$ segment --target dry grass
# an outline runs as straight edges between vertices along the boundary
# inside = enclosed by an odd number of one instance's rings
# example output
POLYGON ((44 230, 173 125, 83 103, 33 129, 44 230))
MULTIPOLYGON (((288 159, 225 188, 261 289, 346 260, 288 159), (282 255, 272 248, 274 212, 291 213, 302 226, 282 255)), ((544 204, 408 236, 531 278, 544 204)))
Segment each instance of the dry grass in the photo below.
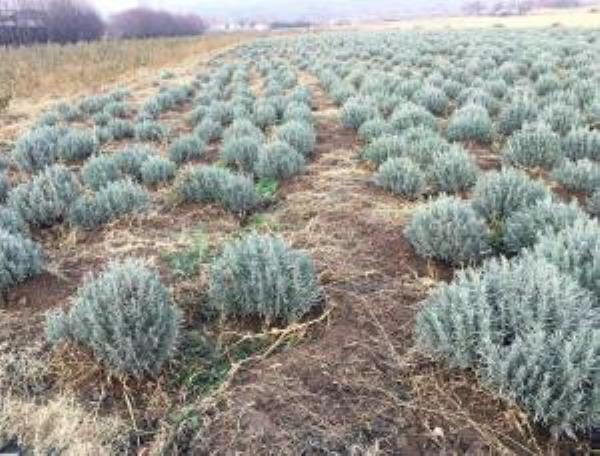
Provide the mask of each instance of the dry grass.
POLYGON ((72 95, 83 90, 93 93, 105 85, 117 82, 143 69, 155 70, 168 65, 177 65, 192 57, 229 47, 253 38, 253 34, 224 34, 190 38, 175 38, 119 41, 115 40, 76 44, 63 46, 54 44, 15 48, 0 48, 0 99, 3 93, 10 92, 16 100, 22 97, 34 98, 58 95, 62 97, 72 95))
POLYGON ((26 442, 27 448, 35 454, 49 454, 55 452, 65 455, 72 455, 83 456, 115 454, 115 442, 119 441, 127 427, 124 422, 115 417, 107 418, 101 418, 85 410, 76 404, 75 400, 66 396, 59 396, 42 405, 12 396, 2 397, 0 405, 0 446, 5 438, 11 439, 16 436, 18 443, 26 442))
POLYGON ((347 26, 342 28, 367 31, 384 30, 414 30, 419 29, 426 30, 463 29, 471 29, 497 27, 516 28, 535 28, 559 25, 570 27, 589 28, 600 28, 600 13, 592 13, 589 7, 584 8, 539 10, 527 15, 521 16, 498 17, 492 16, 482 16, 478 17, 470 16, 419 18, 399 21, 381 22, 372 22, 354 26, 347 26))

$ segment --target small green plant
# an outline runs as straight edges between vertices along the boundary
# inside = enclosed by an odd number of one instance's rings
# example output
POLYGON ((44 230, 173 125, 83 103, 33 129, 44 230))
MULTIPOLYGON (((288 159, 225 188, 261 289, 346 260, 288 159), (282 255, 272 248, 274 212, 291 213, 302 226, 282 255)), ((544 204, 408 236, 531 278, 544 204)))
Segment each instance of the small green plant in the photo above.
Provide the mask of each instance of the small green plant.
POLYGON ((261 178, 256 184, 256 191, 258 195, 262 198, 273 198, 276 194, 279 187, 279 181, 273 178, 261 178))
POLYGON ((36 127, 53 127, 59 125, 61 121, 60 117, 57 113, 52 111, 49 111, 42 114, 36 123, 36 127))
POLYGON ((83 120, 85 114, 80 110, 78 106, 74 106, 64 102, 56 106, 56 110, 60 115, 65 122, 74 122, 83 120))
POLYGON ((546 169, 552 169, 562 158, 561 144, 559 135, 555 133, 545 124, 538 124, 531 127, 526 127, 521 130, 516 132, 510 137, 503 153, 503 157, 506 162, 519 165, 526 167, 540 167, 546 169))
POLYGON ((305 166, 305 158, 288 144, 283 142, 275 142, 267 146, 260 151, 254 167, 254 173, 261 179, 266 178, 279 180, 280 179, 286 179, 301 172, 305 166))
POLYGON ((311 91, 308 87, 304 86, 297 86, 289 93, 288 98, 290 101, 290 106, 296 103, 300 103, 305 105, 311 109, 312 103, 312 95, 311 91))
POLYGON ((221 256, 216 259, 211 270, 209 294, 211 306, 220 311, 223 316, 252 317, 263 318, 268 324, 279 321, 289 323, 299 320, 319 302, 321 295, 312 259, 306 254, 288 247, 281 239, 251 234, 241 239, 226 245, 221 256))
POLYGON ((96 127, 94 130, 95 138, 99 145, 102 145, 107 143, 113 140, 114 139, 108 127, 96 127))
POLYGON ((544 96, 550 93, 560 89, 560 80, 556 76, 548 74, 549 75, 544 75, 539 78, 536 83, 535 86, 536 93, 540 96, 544 96))
POLYGON ((209 107, 208 117, 223 126, 230 124, 233 120, 233 112, 232 105, 226 102, 222 101, 213 101, 209 107))
POLYGON ((486 109, 479 105, 473 104, 468 104, 456 111, 451 117, 449 121, 447 134, 450 141, 477 141, 483 143, 491 143, 493 136, 493 128, 491 119, 486 109))
POLYGON ((565 434, 573 438, 576 433, 595 428, 600 410, 597 399, 598 395, 597 376, 599 366, 597 354, 600 350, 600 333, 584 325, 580 331, 551 332, 535 329, 530 333, 516 339, 514 343, 507 347, 502 347, 489 353, 486 364, 481 373, 483 382, 508 399, 519 403, 539 424, 549 427, 554 435, 565 434))
POLYGON ((453 197, 443 196, 416 211, 410 222, 405 229, 404 233, 419 255, 428 258, 437 259, 452 265, 461 265, 478 262, 486 256, 491 253, 490 239, 491 235, 485 223, 467 203, 453 197))
POLYGON ((147 191, 143 187, 128 180, 118 180, 107 184, 94 194, 90 195, 85 195, 78 199, 71 207, 69 216, 72 224, 87 230, 91 230, 129 214, 138 213, 147 209, 149 205, 150 197, 147 191))
POLYGON ((41 273, 42 271, 43 262, 41 250, 37 244, 18 233, 12 233, 0 228, 0 292, 3 292, 9 288, 41 273))
POLYGON ((403 158, 390 158, 381 165, 375 178, 377 185, 393 193, 409 198, 417 198, 425 192, 426 184, 426 178, 424 174, 416 164, 411 159, 403 158))
POLYGON ((34 226, 47 227, 60 223, 67 215, 71 205, 78 197, 81 191, 80 186, 75 175, 62 165, 55 165, 47 168, 41 173, 34 176, 32 180, 16 187, 9 194, 9 205, 16 210, 25 221, 34 226))
POLYGON ((187 121, 194 127, 198 125, 203 119, 205 119, 208 114, 208 107, 203 105, 199 105, 194 108, 186 117, 187 121))
POLYGON ((100 127, 107 127, 110 122, 111 122, 112 118, 109 114, 107 114, 102 112, 94 115, 92 120, 93 120, 95 126, 100 127))
POLYGON ((504 220, 512 213, 518 210, 535 205, 539 201, 545 199, 549 196, 549 191, 543 183, 532 180, 524 173, 511 168, 508 168, 498 172, 490 172, 482 175, 475 186, 472 203, 475 210, 491 222, 496 222, 504 220))
POLYGON ((200 159, 205 153, 206 144, 196 136, 191 135, 181 137, 171 144, 168 153, 170 160, 179 165, 195 159, 200 159))
POLYGON ((157 375, 166 361, 172 357, 177 346, 181 313, 175 306, 170 292, 161 282, 159 275, 139 260, 128 260, 121 263, 112 263, 97 277, 89 277, 83 287, 78 290, 77 295, 68 313, 61 311, 51 313, 47 316, 46 331, 48 340, 53 344, 68 341, 81 345, 91 350, 97 358, 116 374, 125 374, 140 378, 149 375, 157 375))
POLYGON ((165 257, 171 268, 174 275, 185 279, 192 277, 199 272, 198 268, 207 256, 209 247, 206 235, 201 231, 197 231, 192 236, 190 246, 180 251, 166 255, 165 257))

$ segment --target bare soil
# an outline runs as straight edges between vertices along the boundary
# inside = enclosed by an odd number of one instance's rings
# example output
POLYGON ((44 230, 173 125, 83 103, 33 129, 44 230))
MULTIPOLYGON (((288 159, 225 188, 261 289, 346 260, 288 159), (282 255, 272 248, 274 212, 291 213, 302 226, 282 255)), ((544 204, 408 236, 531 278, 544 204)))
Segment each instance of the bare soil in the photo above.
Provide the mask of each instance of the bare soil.
POLYGON ((340 126, 336 111, 314 79, 307 78, 316 97, 317 110, 318 144, 314 159, 305 173, 282 187, 283 201, 269 215, 284 237, 312 254, 318 264, 330 314, 323 328, 305 335, 304 340, 239 372, 227 390, 202 410, 205 418, 204 426, 190 444, 194 454, 292 454, 315 455, 338 454, 541 454, 553 447, 528 428, 519 410, 497 400, 480 388, 473 374, 446 369, 414 350, 412 327, 421 301, 438 280, 449 280, 453 273, 449 268, 423 261, 416 256, 403 234, 403 227, 416 204, 405 202, 375 189, 370 183, 372 174, 358 159, 358 145, 355 133, 340 126))

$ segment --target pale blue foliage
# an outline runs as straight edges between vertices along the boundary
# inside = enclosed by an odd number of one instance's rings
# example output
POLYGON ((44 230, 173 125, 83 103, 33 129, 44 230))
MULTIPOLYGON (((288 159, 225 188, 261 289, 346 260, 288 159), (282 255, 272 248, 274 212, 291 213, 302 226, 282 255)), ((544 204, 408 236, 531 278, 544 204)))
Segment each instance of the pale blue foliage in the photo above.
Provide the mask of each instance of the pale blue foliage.
POLYGON ((280 239, 269 236, 251 234, 241 239, 227 244, 222 253, 213 264, 211 271, 209 294, 211 306, 219 310, 223 316, 254 317, 265 319, 267 323, 282 321, 288 323, 297 321, 319 303, 321 294, 312 259, 307 254, 290 248, 280 239))
POLYGON ((551 169, 561 160, 563 156, 561 148, 561 143, 559 135, 555 133, 545 124, 537 124, 530 127, 526 127, 514 133, 509 139, 503 153, 503 158, 507 163, 528 167, 540 167, 546 169, 551 169))
POLYGON ((69 312, 57 311, 48 314, 46 331, 49 341, 55 344, 68 341, 81 345, 91 350, 97 358, 116 374, 123 374, 141 378, 147 375, 157 375, 163 366, 174 354, 178 341, 181 312, 175 307, 170 291, 162 284, 158 273, 139 260, 131 259, 126 261, 110 263, 97 277, 88 277, 84 285, 79 289, 69 312))
POLYGON ((258 178, 286 179, 303 171, 306 161, 303 155, 298 152, 288 144, 283 142, 273 142, 260 151, 254 167, 254 172, 258 178))
POLYGON ((43 260, 41 250, 38 245, 21 234, 9 232, 0 227, 0 292, 4 292, 7 289, 41 273, 42 272, 43 260))
POLYGON ((452 197, 443 196, 430 202, 425 206, 416 210, 409 223, 405 228, 404 233, 419 255, 428 258, 437 259, 449 264, 458 265, 476 263, 491 253, 490 238, 490 232, 485 223, 469 205, 463 201, 452 197))
POLYGON ((542 182, 534 181, 522 172, 511 168, 507 168, 500 171, 490 172, 482 175, 475 186, 472 203, 474 208, 489 221, 498 221, 504 219, 516 211, 533 205, 549 196, 549 190, 542 182))
POLYGON ((226 169, 213 166, 196 166, 183 171, 178 177, 175 184, 178 193, 185 202, 216 203, 233 212, 243 215, 247 214, 259 204, 260 199, 255 189, 253 180, 249 177, 232 173, 226 169))
POLYGON ((55 165, 47 168, 39 174, 33 177, 31 181, 22 184, 14 188, 9 194, 9 205, 16 210, 23 219, 33 226, 48 227, 61 222, 67 215, 71 205, 78 197, 81 191, 80 185, 75 175, 62 165, 55 165))
POLYGON ((426 186, 426 176, 414 162, 408 158, 402 157, 397 157, 386 160, 379 168, 375 180, 377 185, 391 192, 407 198, 416 198, 420 196, 425 192, 426 186))

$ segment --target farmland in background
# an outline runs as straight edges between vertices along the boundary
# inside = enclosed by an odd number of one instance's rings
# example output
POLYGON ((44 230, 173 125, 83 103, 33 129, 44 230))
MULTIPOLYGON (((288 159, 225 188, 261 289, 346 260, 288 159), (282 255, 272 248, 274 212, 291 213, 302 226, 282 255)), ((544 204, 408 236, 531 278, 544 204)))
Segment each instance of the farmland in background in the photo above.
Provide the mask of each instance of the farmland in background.
POLYGON ((0 117, 0 449, 69 454, 565 454, 590 451, 600 416, 599 268, 600 260, 600 101, 598 16, 586 10, 557 16, 553 12, 519 18, 459 18, 344 27, 285 35, 232 35, 0 49, 0 79, 11 96, 0 117))

